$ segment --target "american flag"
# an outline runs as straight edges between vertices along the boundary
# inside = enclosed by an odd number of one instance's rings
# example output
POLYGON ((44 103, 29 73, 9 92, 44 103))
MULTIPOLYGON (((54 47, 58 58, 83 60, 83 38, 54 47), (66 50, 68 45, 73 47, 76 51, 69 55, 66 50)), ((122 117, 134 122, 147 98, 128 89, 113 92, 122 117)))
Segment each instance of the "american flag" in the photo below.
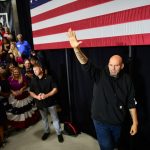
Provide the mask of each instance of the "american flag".
POLYGON ((66 33, 70 27, 76 31, 77 37, 78 39, 83 41, 80 47, 94 47, 113 46, 136 45, 146 45, 150 44, 150 0, 31 0, 31 13, 32 27, 34 46, 35 50, 50 49, 57 49, 68 48, 70 47, 66 33))

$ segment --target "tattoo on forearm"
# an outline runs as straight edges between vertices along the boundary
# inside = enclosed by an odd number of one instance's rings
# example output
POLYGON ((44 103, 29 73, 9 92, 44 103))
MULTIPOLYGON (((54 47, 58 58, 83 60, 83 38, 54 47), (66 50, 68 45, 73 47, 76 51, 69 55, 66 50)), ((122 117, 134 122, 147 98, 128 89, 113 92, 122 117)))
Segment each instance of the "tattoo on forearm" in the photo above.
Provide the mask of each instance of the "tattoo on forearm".
POLYGON ((86 63, 88 59, 87 58, 82 52, 83 51, 76 51, 75 53, 81 64, 82 63, 86 63))

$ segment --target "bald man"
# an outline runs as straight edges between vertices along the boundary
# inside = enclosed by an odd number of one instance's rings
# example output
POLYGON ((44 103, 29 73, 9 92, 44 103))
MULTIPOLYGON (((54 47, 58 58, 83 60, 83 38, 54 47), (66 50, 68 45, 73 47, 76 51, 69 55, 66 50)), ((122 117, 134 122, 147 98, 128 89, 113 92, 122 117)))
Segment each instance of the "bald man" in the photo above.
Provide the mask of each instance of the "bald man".
POLYGON ((119 141, 121 130, 122 125, 124 121, 127 111, 129 110, 132 120, 132 125, 130 131, 130 135, 135 135, 137 132, 138 122, 136 108, 136 104, 133 84, 129 76, 121 70, 125 67, 124 66, 123 61, 120 55, 113 55, 109 60, 109 62, 107 66, 103 69, 96 68, 89 60, 80 49, 80 44, 83 42, 77 40, 75 32, 70 29, 68 31, 68 36, 71 47, 74 49, 74 52, 78 60, 82 65, 84 69, 90 76, 93 81, 94 79, 93 97, 91 109, 91 113, 95 128, 97 136, 97 137, 101 150, 115 150, 113 149, 117 147, 119 141))

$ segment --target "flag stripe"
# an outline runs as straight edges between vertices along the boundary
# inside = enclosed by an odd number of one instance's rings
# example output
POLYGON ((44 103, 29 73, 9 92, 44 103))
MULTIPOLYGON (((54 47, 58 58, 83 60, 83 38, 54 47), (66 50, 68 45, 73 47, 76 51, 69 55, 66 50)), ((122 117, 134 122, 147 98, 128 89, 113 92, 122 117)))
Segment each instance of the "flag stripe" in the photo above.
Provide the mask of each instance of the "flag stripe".
POLYGON ((46 8, 45 7, 39 8, 37 8, 30 11, 32 11, 31 14, 33 14, 32 19, 32 23, 36 23, 42 21, 42 20, 46 20, 50 18, 57 17, 57 16, 65 14, 69 12, 72 12, 86 8, 99 4, 105 3, 113 0, 103 0, 99 1, 95 0, 82 0, 82 5, 77 1, 73 2, 69 0, 70 3, 63 1, 63 3, 59 1, 59 3, 55 1, 55 4, 52 4, 52 2, 47 3, 46 8), (36 13, 36 17, 35 15, 36 13))
MULTIPOLYGON (((148 45, 150 40, 150 33, 148 34, 141 34, 126 36, 119 36, 115 37, 101 38, 84 40, 84 41, 81 45, 81 47, 93 47, 94 44, 95 47, 110 46, 121 46, 138 45, 148 45), (92 44, 89 44, 90 43, 92 44)), ((70 48, 70 46, 69 42, 56 42, 58 43, 54 43, 38 44, 34 45, 34 48, 38 50, 38 49, 43 50, 47 49, 51 50, 56 49, 63 49, 64 47, 66 48, 70 48)))
POLYGON ((138 8, 127 10, 120 12, 110 14, 97 17, 92 18, 79 21, 69 23, 61 25, 58 25, 56 26, 43 29, 34 31, 33 32, 34 37, 36 37, 48 35, 59 33, 66 32, 69 27, 70 29, 70 27, 75 30, 85 29, 97 27, 106 26, 115 24, 119 24, 123 23, 136 21, 150 19, 150 4, 149 6, 145 6, 138 8), (89 21, 93 22, 89 24, 89 21))
POLYGON ((95 0, 42 0, 32 0, 31 9, 31 14, 33 38, 35 49, 39 50, 42 49, 57 49, 68 48, 69 44, 68 39, 66 34, 68 29, 71 28, 76 31, 77 37, 78 39, 83 41, 82 47, 108 46, 129 45, 143 45, 150 44, 150 0, 95 0))
MULTIPOLYGON (((81 30, 77 30, 76 33, 78 37, 80 40, 85 39, 101 38, 108 37, 113 37, 122 35, 126 35, 139 34, 150 33, 150 19, 148 20, 142 20, 134 22, 125 23, 121 24, 107 26, 94 28, 81 30)), ((55 42, 68 41, 66 34, 66 32, 64 33, 56 34, 45 36, 34 38, 33 37, 34 43, 34 44, 49 43, 55 42)))
POLYGON ((76 0, 71 0, 73 1, 67 0, 60 0, 62 1, 58 0, 54 0, 50 1, 35 8, 31 9, 31 17, 35 18, 34 17, 38 15, 39 15, 40 18, 40 14, 44 13, 50 10, 52 10, 58 7, 60 7, 69 3, 71 3, 75 1, 78 1, 76 0))
POLYGON ((88 8, 77 11, 62 15, 58 16, 38 22, 39 23, 33 23, 32 26, 33 31, 38 30, 44 28, 50 27, 62 24, 72 22, 79 20, 87 19, 90 18, 94 17, 108 14, 120 11, 126 10, 137 7, 142 6, 148 5, 150 0, 142 0, 144 1, 136 0, 133 1, 129 0, 124 1, 122 0, 115 0, 117 1, 113 1, 106 3, 98 5, 88 8))

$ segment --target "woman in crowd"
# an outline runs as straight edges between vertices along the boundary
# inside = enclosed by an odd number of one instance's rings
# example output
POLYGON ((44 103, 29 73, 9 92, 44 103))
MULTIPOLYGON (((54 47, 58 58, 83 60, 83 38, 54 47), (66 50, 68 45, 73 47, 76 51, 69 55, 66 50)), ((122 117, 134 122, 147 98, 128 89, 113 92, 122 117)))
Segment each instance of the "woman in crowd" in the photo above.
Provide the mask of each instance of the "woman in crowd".
POLYGON ((16 58, 21 57, 21 55, 16 46, 16 43, 15 42, 11 42, 10 44, 10 48, 8 52, 8 53, 12 53, 14 55, 16 62, 17 60, 18 59, 16 58))
POLYGON ((33 103, 33 99, 30 97, 27 89, 28 85, 26 78, 21 73, 20 69, 17 67, 16 67, 12 70, 12 74, 8 79, 10 86, 11 93, 9 99, 9 104, 11 105, 11 109, 7 112, 7 116, 11 126, 16 129, 21 129, 25 128, 34 123, 38 121, 39 117, 39 115, 37 109, 33 103))
POLYGON ((20 53, 17 48, 16 45, 16 43, 15 42, 11 42, 10 45, 10 50, 8 51, 8 55, 9 53, 13 54, 13 55, 15 59, 15 63, 16 61, 18 65, 21 69, 23 66, 23 60, 20 53))

